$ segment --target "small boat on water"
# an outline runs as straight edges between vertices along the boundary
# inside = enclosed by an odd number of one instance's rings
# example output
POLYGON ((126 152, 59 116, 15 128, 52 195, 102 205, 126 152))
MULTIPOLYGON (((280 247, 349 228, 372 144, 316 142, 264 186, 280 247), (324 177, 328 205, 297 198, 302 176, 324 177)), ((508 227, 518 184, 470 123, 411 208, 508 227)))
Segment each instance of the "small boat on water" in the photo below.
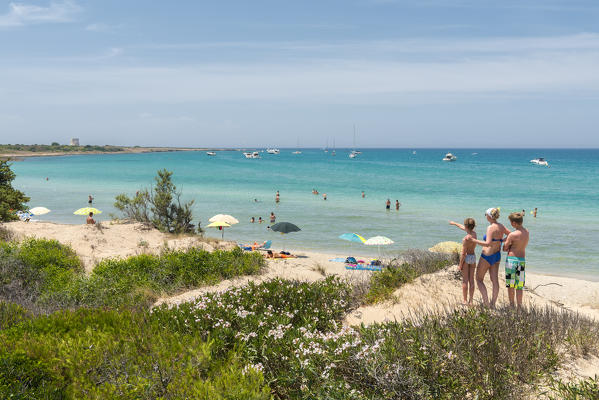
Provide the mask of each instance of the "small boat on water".
POLYGON ((545 159, 541 157, 537 158, 532 160, 530 160, 530 163, 542 166, 549 166, 548 162, 545 159))
POLYGON ((212 151, 208 151, 205 153, 209 156, 215 156, 216 154, 217 153, 212 151))
POLYGON ((457 160, 457 157, 451 153, 447 153, 443 159, 441 160, 444 161, 453 161, 457 160))
POLYGON ((361 154, 361 152, 353 150, 349 154, 349 158, 356 158, 358 154, 361 154))
POLYGON ((269 148, 265 151, 269 154, 279 154, 280 152, 280 150, 276 148, 269 148))
POLYGON ((260 156, 259 152, 255 151, 253 152, 244 152, 243 155, 248 159, 259 159, 260 157, 260 156))

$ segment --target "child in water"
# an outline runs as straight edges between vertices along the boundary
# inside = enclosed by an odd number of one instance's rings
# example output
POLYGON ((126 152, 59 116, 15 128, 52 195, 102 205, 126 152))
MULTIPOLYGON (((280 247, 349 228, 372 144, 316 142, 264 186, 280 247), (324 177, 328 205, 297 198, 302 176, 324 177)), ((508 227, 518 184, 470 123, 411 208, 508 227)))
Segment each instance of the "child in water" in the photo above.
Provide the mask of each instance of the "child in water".
POLYGON ((475 220, 472 218, 466 218, 463 225, 450 220, 449 224, 457 227, 465 231, 466 235, 462 241, 462 251, 460 259, 459 268, 462 273, 463 304, 472 305, 475 288, 474 276, 476 267, 476 258, 475 251, 477 235, 474 230, 475 226, 475 220))

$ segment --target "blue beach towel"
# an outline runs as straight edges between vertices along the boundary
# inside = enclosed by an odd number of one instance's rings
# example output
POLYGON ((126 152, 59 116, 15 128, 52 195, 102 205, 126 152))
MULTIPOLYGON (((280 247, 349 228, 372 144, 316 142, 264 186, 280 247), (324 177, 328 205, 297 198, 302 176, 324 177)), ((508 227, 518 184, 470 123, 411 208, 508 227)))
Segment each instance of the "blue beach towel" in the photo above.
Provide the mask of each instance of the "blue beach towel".
POLYGON ((370 265, 360 264, 347 264, 345 269, 352 270, 359 270, 378 271, 382 271, 383 267, 381 266, 370 265))

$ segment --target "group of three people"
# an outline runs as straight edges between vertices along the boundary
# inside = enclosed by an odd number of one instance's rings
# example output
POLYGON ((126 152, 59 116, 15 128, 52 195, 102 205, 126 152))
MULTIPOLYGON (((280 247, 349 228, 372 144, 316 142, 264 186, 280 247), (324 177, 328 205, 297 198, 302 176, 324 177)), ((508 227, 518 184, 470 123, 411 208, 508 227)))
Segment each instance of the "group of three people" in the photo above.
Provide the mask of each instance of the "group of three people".
POLYGON ((466 218, 463 225, 453 221, 449 222, 467 233, 462 242, 462 252, 459 265, 462 272, 462 286, 464 303, 472 304, 475 289, 474 284, 475 280, 485 306, 490 306, 494 309, 499 293, 499 266, 501 259, 501 252, 503 243, 503 251, 507 252, 505 270, 506 284, 510 305, 514 306, 516 302, 519 309, 522 305, 522 299, 525 280, 525 251, 529 241, 529 231, 523 227, 523 213, 517 212, 511 213, 508 218, 515 231, 511 231, 498 221, 500 213, 498 208, 490 208, 484 213, 489 225, 482 241, 478 239, 474 229, 476 225, 474 218, 466 218), (484 276, 489 272, 492 285, 492 295, 489 301, 487 289, 484 283, 484 276), (484 247, 477 265, 475 251, 477 245, 484 247))

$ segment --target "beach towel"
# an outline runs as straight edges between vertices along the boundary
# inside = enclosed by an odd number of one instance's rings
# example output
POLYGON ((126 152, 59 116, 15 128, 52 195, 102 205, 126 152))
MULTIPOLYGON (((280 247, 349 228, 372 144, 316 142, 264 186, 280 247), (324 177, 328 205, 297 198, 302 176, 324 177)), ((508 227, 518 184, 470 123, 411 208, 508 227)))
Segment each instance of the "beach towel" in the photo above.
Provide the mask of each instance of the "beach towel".
POLYGON ((352 270, 359 270, 378 271, 382 271, 383 267, 381 266, 370 265, 358 264, 347 264, 345 269, 352 270))

